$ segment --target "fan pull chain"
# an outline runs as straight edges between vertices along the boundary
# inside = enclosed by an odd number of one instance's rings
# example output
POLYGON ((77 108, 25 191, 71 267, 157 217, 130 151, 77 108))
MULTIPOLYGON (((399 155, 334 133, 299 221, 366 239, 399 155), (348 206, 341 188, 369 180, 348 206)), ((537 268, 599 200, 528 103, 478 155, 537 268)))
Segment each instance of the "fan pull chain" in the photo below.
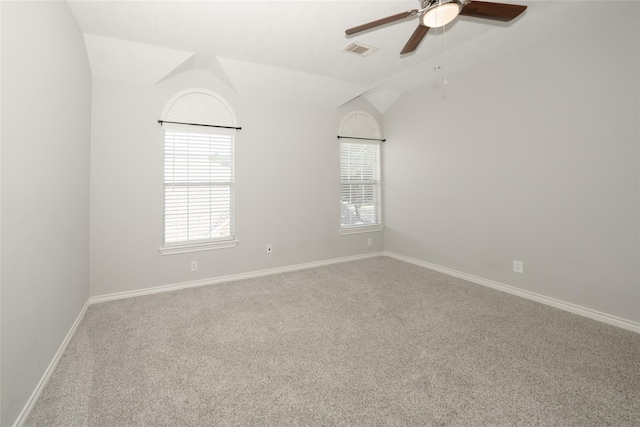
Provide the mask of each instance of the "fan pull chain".
MULTIPOLYGON (((443 38, 442 50, 442 54, 439 60, 437 41, 439 29, 438 27, 435 28, 436 32, 434 46, 434 56, 435 62, 434 71, 440 70, 444 67, 445 63, 446 41, 446 25, 442 26, 443 30, 442 34, 443 38)), ((444 81, 444 85, 448 84, 447 77, 445 73, 444 81)))
POLYGON ((440 69, 441 67, 438 63, 438 52, 437 41, 438 33, 439 29, 437 27, 435 30, 436 32, 434 40, 434 71, 436 71, 440 69))
MULTIPOLYGON (((440 71, 441 67, 441 64, 439 63, 437 42, 439 31, 439 27, 436 27, 436 41, 434 44, 434 48, 435 52, 434 56, 436 61, 436 65, 435 69, 440 71)), ((436 23, 438 20, 438 14, 439 10, 437 7, 435 10, 436 19, 436 23)), ((438 6, 441 6, 441 2, 439 2, 438 6)))
MULTIPOLYGON (((446 26, 447 25, 443 26, 443 43, 442 60, 442 64, 444 67, 445 61, 446 39, 446 26)), ((448 82, 447 83, 446 68, 445 71, 444 84, 446 85, 448 82)))

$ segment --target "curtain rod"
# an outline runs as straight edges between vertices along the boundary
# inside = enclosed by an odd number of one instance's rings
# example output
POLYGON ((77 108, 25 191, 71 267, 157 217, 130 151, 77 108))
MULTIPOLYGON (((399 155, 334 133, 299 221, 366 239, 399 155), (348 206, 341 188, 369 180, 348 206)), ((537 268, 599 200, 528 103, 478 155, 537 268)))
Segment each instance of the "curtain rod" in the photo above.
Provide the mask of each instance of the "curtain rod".
POLYGON ((170 121, 158 120, 158 123, 162 125, 164 123, 177 124, 195 126, 211 127, 218 128, 241 130, 243 128, 239 127, 225 126, 220 125, 216 125, 200 124, 192 123, 176 122, 170 121))
POLYGON ((340 136, 338 134, 337 138, 340 139, 347 139, 366 140, 377 141, 384 142, 387 140, 385 139, 367 138, 358 137, 340 136))

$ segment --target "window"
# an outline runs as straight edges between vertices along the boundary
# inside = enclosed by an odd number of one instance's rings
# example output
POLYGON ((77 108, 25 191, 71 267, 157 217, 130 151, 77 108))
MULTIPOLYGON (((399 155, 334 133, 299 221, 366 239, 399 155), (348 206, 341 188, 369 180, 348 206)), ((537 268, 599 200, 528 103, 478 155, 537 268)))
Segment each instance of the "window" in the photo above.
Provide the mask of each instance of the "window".
POLYGON ((341 228, 368 227, 381 225, 380 182, 380 143, 340 142, 340 189, 341 211, 341 228))
POLYGON ((229 239, 233 237, 232 209, 233 205, 233 136, 181 131, 165 130, 165 170, 164 177, 165 199, 165 214, 164 243, 195 242, 206 240, 229 239))
MULTIPOLYGON (((178 253, 232 247, 236 245, 234 225, 234 133, 222 128, 164 123, 164 233, 163 246, 159 249, 163 255, 178 253)), ((220 123, 220 116, 206 117, 201 110, 211 110, 206 104, 218 104, 213 111, 219 113, 221 101, 209 94, 201 92, 192 92, 172 102, 172 108, 177 108, 181 116, 165 114, 165 121, 235 126, 227 120, 220 123), (186 107, 199 109, 198 113, 185 116, 186 107)))
POLYGON ((349 234, 382 230, 380 150, 380 133, 378 125, 372 117, 363 111, 356 111, 347 115, 340 125, 340 207, 341 211, 340 234, 349 234))

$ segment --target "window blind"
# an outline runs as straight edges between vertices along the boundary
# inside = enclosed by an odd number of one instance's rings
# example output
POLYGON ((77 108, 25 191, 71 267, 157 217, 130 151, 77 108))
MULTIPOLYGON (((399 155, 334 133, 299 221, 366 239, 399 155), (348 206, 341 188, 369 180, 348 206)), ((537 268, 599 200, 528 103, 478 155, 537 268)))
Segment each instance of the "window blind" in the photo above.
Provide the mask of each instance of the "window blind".
POLYGON ((164 194, 164 240, 165 246, 178 243, 230 240, 234 237, 233 211, 234 203, 234 135, 165 129, 164 194))
POLYGON ((380 154, 380 143, 368 143, 340 142, 340 189, 341 211, 341 228, 364 226, 381 225, 380 154))

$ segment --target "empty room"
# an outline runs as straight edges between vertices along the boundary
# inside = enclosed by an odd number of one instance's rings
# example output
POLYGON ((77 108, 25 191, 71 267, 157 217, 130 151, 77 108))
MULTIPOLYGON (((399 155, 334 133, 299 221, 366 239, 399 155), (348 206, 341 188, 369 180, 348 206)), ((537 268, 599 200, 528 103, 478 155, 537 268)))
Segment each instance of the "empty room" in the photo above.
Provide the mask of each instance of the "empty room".
POLYGON ((438 0, 350 1, 52 1, 0 1, 0 426, 352 426, 636 426, 640 425, 640 3, 633 1, 438 0))

